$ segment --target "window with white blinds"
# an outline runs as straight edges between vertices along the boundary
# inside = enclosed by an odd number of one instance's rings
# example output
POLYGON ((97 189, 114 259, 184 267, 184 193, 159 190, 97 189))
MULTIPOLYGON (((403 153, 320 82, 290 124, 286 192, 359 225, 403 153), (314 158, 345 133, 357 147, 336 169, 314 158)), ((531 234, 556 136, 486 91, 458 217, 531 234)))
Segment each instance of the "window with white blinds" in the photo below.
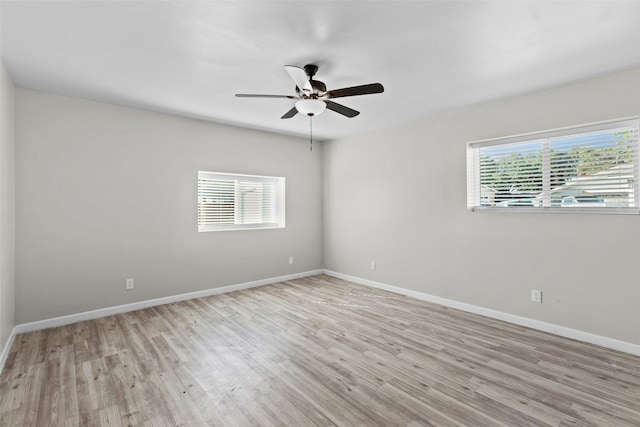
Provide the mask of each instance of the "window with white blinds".
POLYGON ((633 118, 598 123, 537 133, 468 143, 467 152, 467 206, 473 210, 500 210, 524 212, 599 213, 639 213, 638 162, 638 118, 633 118))
POLYGON ((285 178, 280 177, 256 176, 198 171, 198 231, 236 230, 258 228, 283 228, 285 224, 285 178))

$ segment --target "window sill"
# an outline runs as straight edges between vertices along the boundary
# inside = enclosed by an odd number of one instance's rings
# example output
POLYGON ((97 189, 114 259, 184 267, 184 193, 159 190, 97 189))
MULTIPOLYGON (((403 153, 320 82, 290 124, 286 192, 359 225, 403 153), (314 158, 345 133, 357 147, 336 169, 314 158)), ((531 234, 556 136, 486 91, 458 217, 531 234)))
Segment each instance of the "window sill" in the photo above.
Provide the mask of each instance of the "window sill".
POLYGON ((285 224, 279 225, 268 224, 270 225, 238 225, 219 227, 221 226, 201 226, 198 228, 198 232, 206 232, 229 231, 255 230, 272 229, 278 229, 285 228, 285 224))
POLYGON ((571 207, 562 208, 554 207, 499 207, 474 207, 470 209, 474 212, 485 212, 518 213, 552 214, 597 214, 632 215, 636 215, 640 214, 640 208, 605 208, 571 207))

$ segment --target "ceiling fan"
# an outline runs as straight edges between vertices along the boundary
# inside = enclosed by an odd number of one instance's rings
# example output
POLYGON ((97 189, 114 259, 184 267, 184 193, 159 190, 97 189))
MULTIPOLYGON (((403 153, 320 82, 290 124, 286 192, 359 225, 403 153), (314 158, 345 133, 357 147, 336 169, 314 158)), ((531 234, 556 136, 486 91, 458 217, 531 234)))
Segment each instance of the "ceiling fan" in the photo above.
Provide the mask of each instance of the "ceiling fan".
POLYGON ((286 119, 294 117, 298 112, 311 117, 322 113, 326 108, 350 118, 357 116, 360 112, 335 102, 331 99, 342 97, 381 93, 385 90, 381 83, 375 83, 332 90, 326 90, 326 85, 321 81, 312 79, 318 70, 318 66, 313 64, 308 64, 301 68, 296 66, 286 65, 285 69, 295 83, 295 89, 296 95, 272 95, 250 94, 236 94, 236 97, 257 98, 279 98, 298 99, 294 107, 283 115, 280 119, 286 119))

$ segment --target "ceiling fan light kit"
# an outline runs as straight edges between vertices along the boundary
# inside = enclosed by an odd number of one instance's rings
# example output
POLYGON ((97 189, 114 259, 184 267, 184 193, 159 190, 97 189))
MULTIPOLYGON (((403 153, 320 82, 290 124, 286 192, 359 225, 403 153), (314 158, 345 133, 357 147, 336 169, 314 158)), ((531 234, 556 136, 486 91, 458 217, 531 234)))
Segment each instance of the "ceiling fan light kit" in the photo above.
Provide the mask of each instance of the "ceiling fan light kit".
POLYGON ((295 107, 298 112, 305 115, 310 116, 316 116, 322 113, 326 108, 326 104, 324 101, 317 99, 301 99, 295 103, 295 107))

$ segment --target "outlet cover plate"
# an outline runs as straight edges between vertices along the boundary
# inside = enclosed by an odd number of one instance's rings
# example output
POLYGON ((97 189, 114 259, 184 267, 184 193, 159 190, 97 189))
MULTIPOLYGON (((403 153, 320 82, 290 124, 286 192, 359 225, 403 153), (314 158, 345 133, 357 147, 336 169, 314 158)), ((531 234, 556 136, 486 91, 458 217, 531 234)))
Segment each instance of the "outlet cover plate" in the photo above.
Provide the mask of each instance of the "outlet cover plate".
POLYGON ((542 291, 540 290, 531 290, 531 301, 537 303, 542 303, 542 291))

